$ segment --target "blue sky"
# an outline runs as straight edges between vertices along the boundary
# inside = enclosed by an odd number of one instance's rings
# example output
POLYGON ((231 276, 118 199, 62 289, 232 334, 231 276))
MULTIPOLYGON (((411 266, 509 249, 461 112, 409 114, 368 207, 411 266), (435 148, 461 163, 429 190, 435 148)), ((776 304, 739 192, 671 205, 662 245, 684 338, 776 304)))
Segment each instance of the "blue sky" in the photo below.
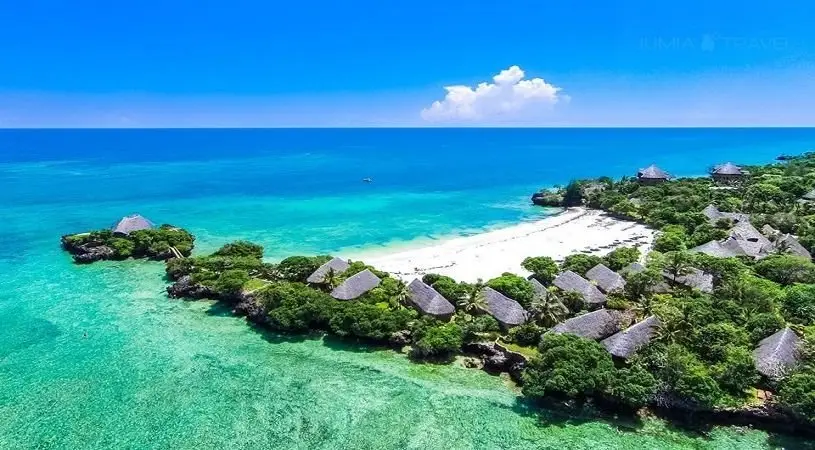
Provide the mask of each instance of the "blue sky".
POLYGON ((629 1, 516 1, 512 3, 471 1, 334 1, 270 2, 234 0, 225 2, 175 0, 130 2, 32 0, 0 4, 0 127, 352 126, 650 126, 815 125, 815 5, 805 0, 773 2, 629 1), (446 86, 466 86, 447 95, 446 86), (480 82, 489 83, 480 91, 475 87, 480 82))

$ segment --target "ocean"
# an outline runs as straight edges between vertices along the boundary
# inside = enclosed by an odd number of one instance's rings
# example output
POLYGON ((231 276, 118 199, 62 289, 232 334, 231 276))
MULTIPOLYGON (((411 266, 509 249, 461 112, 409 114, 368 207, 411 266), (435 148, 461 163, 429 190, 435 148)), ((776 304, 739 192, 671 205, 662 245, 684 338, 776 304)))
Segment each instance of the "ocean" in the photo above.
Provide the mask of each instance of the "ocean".
POLYGON ((60 235, 109 226, 124 214, 139 213, 156 222, 183 226, 198 236, 196 252, 204 253, 237 238, 263 243, 270 261, 294 254, 355 254, 413 245, 544 217, 548 212, 529 205, 529 195, 538 188, 598 175, 624 176, 654 162, 676 176, 703 174, 713 163, 766 163, 780 155, 815 150, 815 129, 785 129, 356 129, 186 130, 0 130, 0 449, 193 448, 391 449, 550 448, 766 448, 787 441, 761 432, 722 428, 705 437, 682 432, 653 419, 633 428, 628 424, 564 417, 528 406, 506 379, 459 367, 414 364, 398 353, 327 339, 277 336, 255 330, 212 302, 185 302, 166 298, 162 263, 126 261, 75 266, 59 246, 60 235))

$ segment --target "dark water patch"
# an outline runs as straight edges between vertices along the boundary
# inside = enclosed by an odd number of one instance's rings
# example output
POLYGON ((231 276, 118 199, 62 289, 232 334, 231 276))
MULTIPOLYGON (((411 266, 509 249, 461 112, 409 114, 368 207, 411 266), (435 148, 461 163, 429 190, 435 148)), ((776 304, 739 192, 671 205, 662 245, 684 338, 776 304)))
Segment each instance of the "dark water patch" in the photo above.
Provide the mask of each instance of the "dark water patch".
POLYGON ((26 315, 17 315, 3 314, 4 318, 4 322, 2 327, 0 327, 0 358, 5 358, 14 353, 22 351, 32 346, 49 342, 54 340, 62 334, 58 326, 47 320, 40 318, 30 317, 26 315))

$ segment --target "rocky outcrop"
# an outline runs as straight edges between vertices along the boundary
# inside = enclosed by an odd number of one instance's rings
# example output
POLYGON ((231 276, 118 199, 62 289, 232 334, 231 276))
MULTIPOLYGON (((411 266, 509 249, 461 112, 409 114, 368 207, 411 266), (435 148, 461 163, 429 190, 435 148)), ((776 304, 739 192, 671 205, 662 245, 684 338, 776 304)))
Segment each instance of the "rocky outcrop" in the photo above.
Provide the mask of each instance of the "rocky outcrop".
POLYGON ((467 344, 463 348, 464 352, 470 354, 478 356, 483 362, 483 366, 484 370, 490 373, 496 373, 507 372, 518 383, 522 383, 522 372, 526 365, 527 361, 526 357, 518 353, 510 351, 498 344, 493 342, 476 342, 467 344))
POLYGON ((117 253, 110 247, 93 242, 89 242, 81 244, 76 244, 74 240, 70 239, 71 236, 62 236, 61 241, 62 247, 72 255, 75 262, 81 264, 88 264, 98 261, 114 259, 117 253))
POLYGON ((534 193, 531 198, 532 203, 539 206, 550 207, 563 207, 563 196, 558 192, 544 190, 539 192, 534 193))
POLYGON ((194 282, 191 276, 186 275, 181 277, 171 285, 167 287, 167 293, 172 298, 204 299, 205 298, 217 298, 217 294, 207 287, 199 283, 194 282))

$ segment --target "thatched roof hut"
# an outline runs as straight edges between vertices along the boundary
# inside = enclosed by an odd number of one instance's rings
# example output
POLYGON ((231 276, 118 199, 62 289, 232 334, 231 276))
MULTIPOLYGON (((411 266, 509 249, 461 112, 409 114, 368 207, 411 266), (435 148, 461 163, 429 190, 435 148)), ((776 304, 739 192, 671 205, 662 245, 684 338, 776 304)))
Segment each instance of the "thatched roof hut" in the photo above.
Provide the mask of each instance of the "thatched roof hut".
POLYGON ((754 361, 757 371, 768 378, 776 381, 781 379, 797 365, 799 357, 799 349, 801 342, 800 338, 788 327, 762 340, 754 351, 753 356, 754 361))
POLYGON ((154 224, 150 221, 139 214, 135 214, 126 216, 119 220, 111 229, 112 232, 117 234, 128 235, 132 232, 154 228, 154 224))
POLYGON ((748 174, 742 168, 731 163, 729 162, 717 166, 711 171, 711 175, 714 180, 718 182, 734 182, 742 179, 748 174))
POLYGON ((807 201, 815 201, 815 189, 813 189, 802 196, 802 200, 807 201))
POLYGON ((604 304, 607 300, 606 296, 595 286, 585 279, 573 271, 565 271, 558 275, 553 282, 553 285, 566 292, 575 292, 581 294, 585 302, 590 305, 597 305, 604 304))
POLYGON ((600 340, 619 332, 629 319, 624 313, 615 310, 601 309, 596 311, 584 314, 567 320, 557 325, 551 329, 551 332, 565 334, 573 334, 587 339, 600 340))
POLYGON ((523 324, 527 318, 527 313, 518 302, 502 294, 494 289, 486 286, 483 290, 486 302, 486 311, 495 318, 500 324, 506 328, 523 324))
POLYGON ((786 253, 810 259, 812 259, 811 253, 793 236, 789 234, 783 234, 774 242, 775 248, 786 253))
POLYGON ((641 182, 647 184, 652 184, 667 181, 672 177, 668 173, 659 168, 655 164, 643 169, 640 169, 637 173, 637 179, 641 182))
POLYGON ((722 240, 716 241, 711 241, 691 249, 694 252, 706 254, 710 256, 721 258, 744 256, 751 256, 750 253, 754 252, 754 248, 742 246, 743 242, 731 237, 729 237, 722 240))
POLYGON ((307 282, 313 284, 321 284, 325 282, 325 278, 332 269, 334 274, 338 275, 345 272, 351 266, 348 262, 339 258, 335 257, 322 265, 307 278, 307 282))
POLYGON ((601 342, 612 355, 623 359, 627 359, 650 342, 661 323, 656 316, 651 316, 638 323, 605 339, 601 342))
POLYGON ((705 293, 713 293, 713 276, 698 269, 694 268, 690 268, 687 274, 678 276, 675 278, 670 274, 667 271, 663 272, 663 277, 678 284, 680 284, 705 293))
POLYGON ((350 277, 332 291, 329 295, 338 300, 352 300, 357 298, 378 286, 381 282, 380 278, 368 269, 367 269, 350 277))
POLYGON ((534 293, 543 298, 547 298, 549 293, 547 288, 535 278, 532 278, 529 280, 533 287, 534 293))
POLYGON ((626 283, 623 277, 606 266, 602 264, 598 264, 587 272, 586 275, 589 281, 594 282, 599 289, 607 294, 616 291, 620 291, 624 288, 626 283))
POLYGON ((421 313, 443 320, 449 320, 455 312, 455 308, 452 304, 433 288, 418 279, 414 279, 408 286, 408 299, 413 306, 421 313))
POLYGON ((645 266, 638 262, 634 262, 619 271, 621 275, 625 275, 642 272, 646 270, 645 266))
POLYGON ((749 222, 749 215, 743 213, 723 212, 718 209, 715 205, 711 204, 702 210, 702 214, 708 218, 710 222, 714 223, 721 219, 730 219, 733 223, 744 222, 749 222))

